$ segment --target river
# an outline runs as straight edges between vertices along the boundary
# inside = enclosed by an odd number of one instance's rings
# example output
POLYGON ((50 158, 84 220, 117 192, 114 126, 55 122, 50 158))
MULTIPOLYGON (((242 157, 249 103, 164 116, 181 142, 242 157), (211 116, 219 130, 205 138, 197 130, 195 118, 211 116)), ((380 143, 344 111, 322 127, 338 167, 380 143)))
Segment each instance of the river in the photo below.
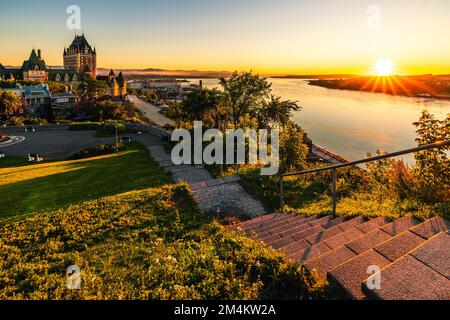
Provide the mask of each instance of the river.
MULTIPOLYGON (((273 93, 285 99, 297 100, 302 109, 293 115, 293 120, 304 128, 314 143, 321 146, 350 160, 356 160, 366 157, 368 152, 374 152, 379 149, 392 152, 416 146, 415 139, 416 135, 413 123, 419 119, 422 110, 427 110, 438 118, 443 119, 450 111, 450 101, 394 96, 386 94, 329 89, 310 85, 304 80, 296 79, 269 79, 272 83, 273 93)), ((218 79, 203 79, 203 84, 210 88, 218 86, 218 79)), ((408 163, 412 163, 413 155, 403 157, 408 163)), ((192 83, 198 83, 198 80, 191 79, 192 83)))

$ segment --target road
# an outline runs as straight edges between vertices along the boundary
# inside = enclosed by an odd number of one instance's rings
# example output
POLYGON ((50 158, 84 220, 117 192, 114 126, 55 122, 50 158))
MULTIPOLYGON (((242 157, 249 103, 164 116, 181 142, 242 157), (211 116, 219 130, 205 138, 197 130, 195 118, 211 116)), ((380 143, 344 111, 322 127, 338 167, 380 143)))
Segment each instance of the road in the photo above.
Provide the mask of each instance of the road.
MULTIPOLYGON (((57 130, 51 130, 49 131, 40 131, 25 133, 21 133, 23 140, 14 144, 4 146, 0 146, 0 150, 8 156, 27 157, 29 153, 39 153, 45 160, 49 160, 68 157, 80 150, 102 144, 108 144, 115 143, 115 137, 95 138, 96 131, 79 131, 57 130)), ((160 138, 145 133, 141 135, 131 135, 133 139, 147 145, 156 145, 160 143, 160 138)))
POLYGON ((4 146, 0 146, 0 150, 8 156, 26 157, 30 153, 37 153, 44 157, 44 159, 52 159, 69 156, 82 149, 95 146, 100 144, 111 143, 115 141, 114 137, 102 138, 98 138, 94 137, 96 131, 79 131, 57 130, 52 130, 48 131, 24 132, 19 135, 25 139, 23 141, 10 145, 4 146))
POLYGON ((132 103, 134 103, 137 108, 144 112, 144 115, 153 122, 159 126, 172 125, 173 123, 174 122, 170 119, 159 113, 160 109, 160 108, 157 107, 138 98, 137 96, 133 95, 129 95, 129 98, 132 103))

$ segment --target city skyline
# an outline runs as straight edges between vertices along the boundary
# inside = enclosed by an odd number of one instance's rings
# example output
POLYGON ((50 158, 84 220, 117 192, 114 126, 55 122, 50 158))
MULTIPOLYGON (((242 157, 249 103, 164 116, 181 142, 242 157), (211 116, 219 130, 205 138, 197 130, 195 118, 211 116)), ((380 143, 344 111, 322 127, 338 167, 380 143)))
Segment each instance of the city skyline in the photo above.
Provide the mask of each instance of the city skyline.
POLYGON ((450 74, 450 44, 441 40, 450 38, 450 3, 444 0, 424 1, 353 1, 349 0, 333 1, 248 1, 244 3, 233 1, 208 1, 197 0, 181 3, 174 1, 133 1, 125 4, 102 0, 91 3, 87 1, 44 1, 37 3, 29 1, 16 2, 7 0, 2 5, 0 16, 2 51, 0 62, 5 66, 20 66, 27 57, 32 48, 41 49, 48 65, 59 66, 63 64, 61 53, 74 34, 84 32, 89 40, 99 51, 98 67, 118 69, 134 69, 157 68, 172 70, 254 71, 269 74, 374 74, 374 68, 381 59, 392 61, 394 74, 450 74), (66 27, 67 7, 75 4, 81 8, 82 30, 70 30, 66 27), (373 28, 368 24, 373 14, 369 9, 375 4, 380 10, 380 25, 373 28), (21 12, 20 19, 16 12, 21 12))

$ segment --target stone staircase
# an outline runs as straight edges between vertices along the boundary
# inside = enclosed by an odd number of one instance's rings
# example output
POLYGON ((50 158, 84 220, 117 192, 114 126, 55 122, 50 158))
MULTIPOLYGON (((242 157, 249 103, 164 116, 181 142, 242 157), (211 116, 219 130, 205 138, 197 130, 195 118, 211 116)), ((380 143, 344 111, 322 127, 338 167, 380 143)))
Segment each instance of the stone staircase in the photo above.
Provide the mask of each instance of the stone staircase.
POLYGON ((410 300, 414 299, 439 300, 450 300, 450 222, 438 217, 422 222, 410 217, 405 217, 392 221, 384 217, 367 219, 360 216, 352 218, 307 216, 297 215, 293 213, 277 213, 253 219, 231 227, 233 231, 243 232, 284 253, 286 259, 301 263, 309 272, 313 272, 336 286, 348 298, 357 299, 410 300), (371 289, 369 285, 377 277, 381 280, 380 288, 371 289), (372 266, 378 267, 379 272, 369 271, 372 266))
POLYGON ((267 213, 260 201, 249 195, 239 183, 240 179, 237 175, 218 179, 214 179, 208 171, 201 165, 174 165, 170 156, 161 145, 147 146, 152 157, 166 172, 170 173, 176 182, 185 182, 189 185, 194 199, 202 211, 207 214, 215 214, 225 213, 229 215, 252 217, 256 217, 261 216, 267 213))

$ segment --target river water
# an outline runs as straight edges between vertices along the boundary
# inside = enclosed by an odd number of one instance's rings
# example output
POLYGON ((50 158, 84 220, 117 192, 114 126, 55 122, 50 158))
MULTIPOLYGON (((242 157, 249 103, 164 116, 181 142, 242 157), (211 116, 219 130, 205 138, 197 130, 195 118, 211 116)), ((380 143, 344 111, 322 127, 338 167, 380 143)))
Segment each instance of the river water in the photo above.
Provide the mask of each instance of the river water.
MULTIPOLYGON (((272 83, 273 94, 279 95, 284 99, 297 100, 302 109, 293 115, 293 120, 304 128, 315 144, 322 146, 350 160, 356 160, 366 157, 368 152, 374 153, 378 149, 392 152, 416 146, 415 139, 416 135, 413 123, 419 119, 422 110, 427 110, 438 118, 443 119, 450 111, 450 101, 394 96, 385 94, 330 89, 309 85, 305 80, 295 79, 269 79, 272 83)), ((203 84, 210 88, 218 86, 218 79, 204 79, 203 84)), ((412 155, 403 157, 407 162, 412 163, 412 155)), ((191 80, 191 83, 198 83, 198 80, 191 80)))

